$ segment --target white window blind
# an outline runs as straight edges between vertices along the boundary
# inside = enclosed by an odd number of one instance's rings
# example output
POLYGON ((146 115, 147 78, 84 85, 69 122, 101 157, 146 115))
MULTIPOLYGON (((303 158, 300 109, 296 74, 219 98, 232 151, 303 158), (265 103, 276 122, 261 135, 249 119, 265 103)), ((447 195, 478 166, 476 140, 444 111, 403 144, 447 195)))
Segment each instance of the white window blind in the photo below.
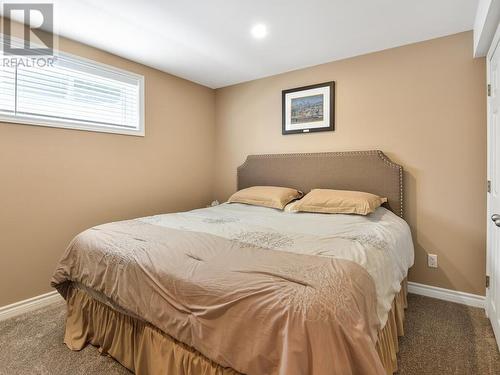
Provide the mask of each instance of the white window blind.
POLYGON ((0 70, 0 115, 13 115, 15 112, 15 68, 3 67, 0 70))
POLYGON ((43 66, 20 64, 10 66, 4 62, 0 68, 0 119, 7 121, 39 125, 138 135, 144 135, 143 112, 143 77, 107 66, 65 54, 57 54, 53 66, 43 66))

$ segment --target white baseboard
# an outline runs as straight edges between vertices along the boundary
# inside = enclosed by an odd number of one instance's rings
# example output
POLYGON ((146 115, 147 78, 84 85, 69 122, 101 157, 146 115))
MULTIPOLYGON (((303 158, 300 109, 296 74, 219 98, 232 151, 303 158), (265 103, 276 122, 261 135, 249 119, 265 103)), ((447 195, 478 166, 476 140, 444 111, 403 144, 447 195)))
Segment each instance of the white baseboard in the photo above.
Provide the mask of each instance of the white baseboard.
MULTIPOLYGON (((475 307, 485 308, 485 297, 468 293, 441 288, 413 282, 408 282, 408 292, 411 293, 425 296, 475 307)), ((0 308, 0 321, 23 314, 24 313, 35 310, 39 308, 44 307, 62 300, 62 298, 56 290, 48 293, 1 307, 0 308)))
POLYGON ((1 307, 0 308, 0 321, 20 315, 27 312, 35 310, 42 307, 47 306, 54 303, 62 300, 62 298, 57 291, 53 291, 48 293, 1 307))
POLYGON ((442 288, 413 282, 408 282, 408 292, 411 293, 425 296, 447 301, 466 305, 485 309, 485 297, 473 294, 457 291, 442 288))

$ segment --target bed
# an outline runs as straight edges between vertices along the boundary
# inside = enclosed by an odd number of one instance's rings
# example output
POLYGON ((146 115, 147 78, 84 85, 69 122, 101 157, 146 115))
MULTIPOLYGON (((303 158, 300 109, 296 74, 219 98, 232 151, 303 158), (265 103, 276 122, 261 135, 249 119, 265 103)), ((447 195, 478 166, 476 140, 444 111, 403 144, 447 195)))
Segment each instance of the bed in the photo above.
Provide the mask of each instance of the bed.
POLYGON ((388 159, 380 150, 359 152, 259 155, 249 156, 237 173, 238 189, 263 185, 292 187, 307 192, 317 187, 370 192, 387 198, 388 202, 368 216, 298 213, 234 203, 186 212, 159 215, 97 226, 81 233, 73 240, 59 262, 51 282, 66 300, 68 312, 64 342, 71 350, 79 350, 89 343, 138 374, 179 374, 192 375, 237 374, 321 375, 326 374, 391 374, 397 370, 398 337, 403 334, 404 309, 406 305, 406 277, 414 259, 410 230, 403 218, 403 189, 402 168, 388 159))

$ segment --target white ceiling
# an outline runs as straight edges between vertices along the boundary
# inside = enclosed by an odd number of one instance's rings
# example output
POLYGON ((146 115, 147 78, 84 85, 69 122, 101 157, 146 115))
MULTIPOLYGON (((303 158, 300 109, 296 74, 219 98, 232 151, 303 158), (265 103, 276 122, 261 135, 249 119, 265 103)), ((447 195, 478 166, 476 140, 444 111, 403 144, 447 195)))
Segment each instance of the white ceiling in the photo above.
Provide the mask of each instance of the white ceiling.
POLYGON ((478 0, 177 0, 53 0, 56 31, 61 35, 210 87, 216 88, 322 63, 460 32, 472 29, 478 0), (254 40, 249 31, 255 23, 264 23, 270 33, 263 40, 254 40))

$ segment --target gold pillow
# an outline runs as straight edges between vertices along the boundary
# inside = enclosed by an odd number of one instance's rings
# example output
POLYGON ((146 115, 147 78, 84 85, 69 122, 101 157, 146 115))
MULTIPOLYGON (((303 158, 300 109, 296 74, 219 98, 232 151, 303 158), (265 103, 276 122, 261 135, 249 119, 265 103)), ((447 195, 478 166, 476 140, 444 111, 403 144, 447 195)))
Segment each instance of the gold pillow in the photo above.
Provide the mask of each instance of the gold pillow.
POLYGON ((387 201, 387 198, 383 198, 373 194, 364 192, 340 190, 320 189, 314 189, 294 204, 293 211, 299 211, 319 213, 344 213, 364 215, 372 213, 381 205, 387 201))
POLYGON ((271 186, 254 186, 240 190, 232 195, 227 202, 232 203, 242 203, 267 207, 281 209, 281 210, 291 201, 302 197, 303 193, 295 189, 271 186))

